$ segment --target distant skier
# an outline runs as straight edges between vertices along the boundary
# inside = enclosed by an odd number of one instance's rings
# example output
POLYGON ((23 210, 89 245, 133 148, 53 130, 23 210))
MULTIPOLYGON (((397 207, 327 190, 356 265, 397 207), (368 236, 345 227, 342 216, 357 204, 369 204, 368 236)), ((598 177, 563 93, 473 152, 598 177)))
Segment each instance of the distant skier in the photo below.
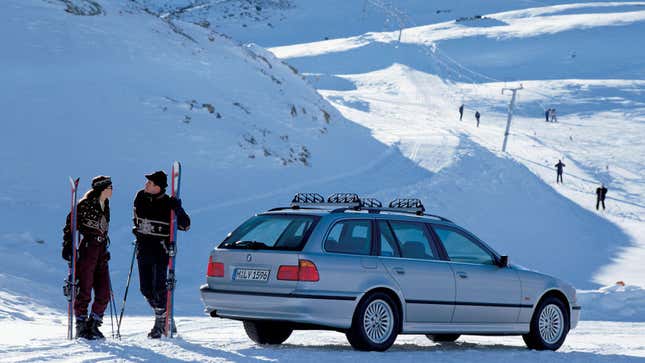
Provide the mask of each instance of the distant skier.
POLYGON ((562 180, 563 173, 563 169, 566 165, 560 160, 559 161, 555 166, 557 171, 557 174, 556 183, 563 183, 563 178, 562 180))
MULTIPOLYGON (((179 230, 186 231, 190 228, 190 219, 184 210, 180 199, 176 199, 165 194, 167 184, 167 175, 162 171, 158 171, 144 176, 148 179, 144 188, 137 193, 134 202, 134 225, 133 232, 136 237, 137 257, 140 281, 140 289, 155 313, 155 323, 148 335, 149 338, 158 339, 164 332, 165 326, 167 299, 167 270, 169 259, 168 248, 170 229, 170 210, 174 210, 177 216, 177 225, 179 230)), ((173 320, 171 324, 174 333, 176 328, 173 320)))
POLYGON ((464 108, 464 104, 461 104, 459 108, 460 119, 458 120, 462 121, 464 108))
MULTIPOLYGON (((78 246, 76 272, 76 276, 78 283, 78 293, 74 305, 74 313, 76 317, 76 337, 92 340, 105 338, 98 328, 102 325, 103 314, 110 300, 110 284, 108 263, 110 256, 108 250, 109 242, 108 231, 110 216, 109 199, 112 195, 112 182, 109 176, 98 176, 92 179, 92 187, 77 204, 77 227, 82 236, 78 246), (94 292, 94 301, 92 305, 91 313, 88 319, 88 306, 91 300, 92 288, 94 292)), ((72 234, 69 213, 64 229, 62 257, 70 263, 72 258, 72 234)))
POLYGON ((557 122, 556 109, 554 108, 552 108, 550 114, 550 121, 553 122, 557 122))
POLYGON ((551 108, 550 108, 545 111, 545 121, 548 122, 549 122, 550 118, 551 110, 551 108))
POLYGON ((608 190, 604 185, 605 184, 601 184, 601 186, 596 189, 597 200, 596 203, 596 207, 597 211, 599 209, 599 205, 602 204, 602 207, 604 211, 605 209, 605 203, 604 203, 606 195, 608 190))
POLYGON ((480 115, 479 111, 476 111, 475 115, 477 127, 479 127, 480 122, 480 118, 481 114, 480 115))

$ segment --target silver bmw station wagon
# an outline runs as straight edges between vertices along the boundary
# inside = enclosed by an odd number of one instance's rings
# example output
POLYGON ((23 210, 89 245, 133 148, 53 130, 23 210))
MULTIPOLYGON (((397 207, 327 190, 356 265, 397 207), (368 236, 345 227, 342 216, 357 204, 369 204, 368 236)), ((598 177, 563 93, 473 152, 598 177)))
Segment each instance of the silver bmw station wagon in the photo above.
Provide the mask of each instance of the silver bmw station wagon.
POLYGON ((385 351, 392 345, 398 334, 424 334, 434 342, 453 342, 461 335, 521 335, 529 349, 556 350, 562 345, 569 331, 577 325, 580 312, 574 287, 556 278, 514 265, 474 235, 445 218, 427 213, 419 199, 397 199, 385 207, 376 199, 361 199, 355 194, 335 194, 326 199, 316 193, 299 193, 294 198, 290 207, 276 208, 252 217, 232 232, 210 254, 207 271, 207 283, 200 288, 206 312, 212 316, 242 321, 247 335, 257 344, 282 344, 294 330, 323 329, 344 332, 351 346, 358 350, 385 351))

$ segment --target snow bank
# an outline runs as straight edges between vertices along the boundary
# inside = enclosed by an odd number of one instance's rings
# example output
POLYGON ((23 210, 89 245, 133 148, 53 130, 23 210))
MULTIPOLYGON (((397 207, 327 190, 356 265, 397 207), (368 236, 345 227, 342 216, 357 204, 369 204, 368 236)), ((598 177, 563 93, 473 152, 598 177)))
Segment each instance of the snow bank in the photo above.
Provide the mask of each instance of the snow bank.
POLYGON ((604 287, 597 290, 578 290, 577 294, 579 303, 582 307, 582 319, 587 320, 623 321, 638 322, 645 322, 645 289, 637 286, 626 285, 620 284, 604 287))

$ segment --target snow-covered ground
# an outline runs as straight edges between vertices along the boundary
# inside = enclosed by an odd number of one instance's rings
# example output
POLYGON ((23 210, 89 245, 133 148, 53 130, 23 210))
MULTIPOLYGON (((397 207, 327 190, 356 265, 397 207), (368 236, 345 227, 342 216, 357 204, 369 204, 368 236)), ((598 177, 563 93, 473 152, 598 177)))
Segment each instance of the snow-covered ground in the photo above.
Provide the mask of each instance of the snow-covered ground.
POLYGON ((510 1, 334 0, 315 2, 304 0, 203 1, 187 0, 4 0, 0 6, 0 106, 4 138, 0 146, 0 219, 0 361, 208 361, 305 360, 562 361, 642 361, 645 354, 645 145, 645 48, 638 46, 645 31, 645 2, 510 1), (517 263, 558 276, 578 286, 583 320, 558 353, 525 351, 520 337, 463 337, 457 345, 437 346, 422 336, 403 336, 387 354, 353 352, 342 334, 330 332, 296 332, 283 347, 258 347, 250 343, 238 323, 204 317, 197 287, 203 282, 208 251, 244 217, 286 203, 300 191, 335 192, 353 191, 387 201, 396 197, 421 197, 430 212, 444 215, 471 230, 517 263), (110 174, 115 181, 111 228, 111 274, 118 303, 129 266, 131 201, 149 171, 168 167, 175 158, 184 163, 183 201, 194 222, 191 231, 180 235, 177 305, 181 338, 175 341, 149 341, 144 337, 152 322, 135 278, 131 287, 122 342, 72 343, 64 341, 65 302, 60 290, 66 271, 60 256, 61 227, 68 207, 67 175, 81 176, 83 190, 95 174, 110 174), (500 152, 510 94, 500 90, 522 84, 506 154, 500 152), (601 183, 608 185, 607 211, 596 211, 594 190, 601 183), (555 184, 554 164, 561 158, 566 165, 563 184, 555 184), (544 108, 557 107, 559 123, 544 123, 544 108), (457 106, 465 103, 464 121, 458 121, 457 106), (474 111, 483 113, 480 128, 475 127, 474 111))
POLYGON ((282 346, 259 346, 252 343, 247 337, 241 324, 233 321, 200 317, 179 317, 177 321, 179 337, 172 340, 150 340, 145 337, 151 318, 133 316, 124 320, 121 341, 110 338, 103 342, 67 341, 61 339, 59 327, 54 327, 52 322, 62 324, 62 319, 25 323, 3 322, 3 330, 23 332, 19 334, 6 334, 0 347, 1 362, 83 361, 98 362, 110 361, 131 362, 306 362, 348 361, 357 362, 417 362, 422 361, 443 362, 546 362, 590 363, 601 362, 645 362, 645 323, 628 323, 584 321, 569 336, 558 352, 540 352, 527 350, 521 337, 485 337, 469 336, 461 337, 456 343, 440 345, 432 342, 423 335, 402 335, 386 353, 353 351, 342 333, 322 331, 296 331, 282 346))

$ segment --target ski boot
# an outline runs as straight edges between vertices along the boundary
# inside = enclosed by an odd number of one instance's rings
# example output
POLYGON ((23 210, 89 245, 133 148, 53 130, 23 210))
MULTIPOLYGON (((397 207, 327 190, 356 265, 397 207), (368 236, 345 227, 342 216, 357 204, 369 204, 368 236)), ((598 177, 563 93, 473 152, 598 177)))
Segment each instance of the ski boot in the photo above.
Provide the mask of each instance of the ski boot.
POLYGON ((76 333, 75 338, 77 339, 81 338, 90 340, 94 340, 91 334, 89 328, 88 330, 87 318, 83 316, 79 316, 81 317, 76 317, 76 333))
POLYGON ((96 339, 105 339, 105 337, 102 333, 98 328, 102 325, 102 319, 99 315, 92 313, 88 321, 87 322, 87 327, 88 333, 93 338, 89 338, 93 340, 96 339))
POLYGON ((163 334, 165 330, 166 313, 165 309, 155 309, 155 319, 154 326, 148 334, 148 338, 155 339, 160 339, 163 334))

